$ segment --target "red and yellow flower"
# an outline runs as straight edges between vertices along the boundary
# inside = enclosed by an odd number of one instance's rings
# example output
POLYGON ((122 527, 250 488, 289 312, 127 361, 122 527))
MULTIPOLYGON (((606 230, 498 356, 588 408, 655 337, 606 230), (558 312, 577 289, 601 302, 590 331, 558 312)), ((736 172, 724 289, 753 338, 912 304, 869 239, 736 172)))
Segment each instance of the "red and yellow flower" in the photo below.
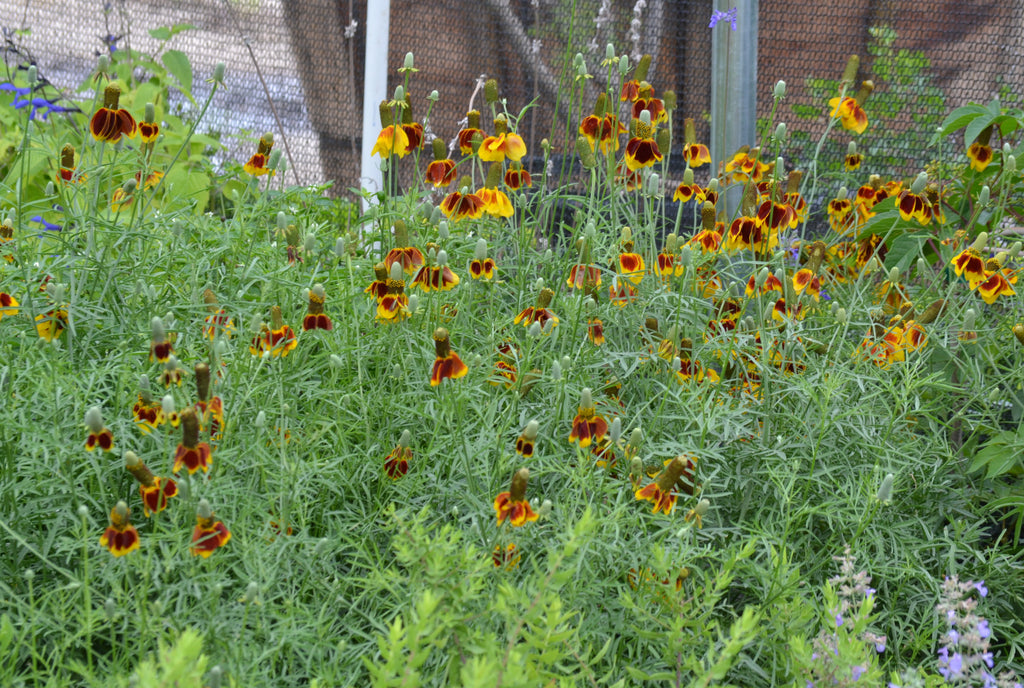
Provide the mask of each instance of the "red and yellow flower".
POLYGON ((546 329, 545 327, 548 322, 552 322, 552 328, 559 324, 559 318, 548 308, 554 295, 553 290, 546 288, 539 293, 535 306, 526 308, 517 315, 514 320, 514 324, 523 324, 526 328, 535 322, 539 323, 542 329, 546 329))
POLYGON ((274 143, 273 133, 267 132, 260 138, 257 151, 248 161, 243 167, 244 171, 249 174, 256 177, 274 173, 267 167, 269 159, 274 143))
POLYGON ((215 551, 228 543, 232 536, 230 532, 223 522, 216 518, 207 500, 201 499, 198 504, 196 519, 197 523, 193 531, 190 548, 192 555, 207 558, 215 551))
POLYGON ((455 352, 451 350, 448 330, 444 328, 436 328, 433 334, 436 356, 432 367, 430 379, 431 386, 439 386, 444 379, 458 379, 468 374, 468 367, 455 352))
POLYGON ((709 150, 707 146, 696 142, 696 130, 693 118, 686 118, 684 124, 684 145, 682 151, 683 157, 689 167, 695 169, 705 164, 709 164, 712 162, 709 150))
POLYGON ((167 508, 168 500, 178 495, 177 483, 171 478, 162 478, 153 474, 137 455, 130 451, 125 453, 126 468, 139 483, 140 496, 143 503, 144 513, 147 518, 152 514, 160 512, 167 508))
POLYGON ((20 306, 19 302, 13 296, 6 292, 0 292, 0 319, 6 316, 14 316, 19 312, 20 306))
POLYGON ((972 246, 963 251, 952 259, 951 263, 954 267, 956 274, 963 277, 967 280, 970 289, 975 289, 979 284, 987 279, 985 267, 985 262, 982 257, 979 249, 972 246))
POLYGON ((662 512, 667 515, 671 513, 677 501, 677 494, 673 491, 678 485, 682 491, 693 495, 694 487, 692 482, 697 461, 697 457, 692 455, 680 455, 667 462, 664 468, 653 482, 635 492, 635 496, 637 500, 653 502, 654 506, 652 513, 662 512))
POLYGON ((467 187, 462 187, 462 190, 453 191, 444 198, 440 206, 445 216, 454 221, 460 220, 465 218, 476 219, 483 215, 485 207, 484 201, 477 195, 469 193, 467 187))
POLYGON ((397 480, 407 474, 409 467, 409 462, 412 458, 413 452, 409 446, 411 438, 411 433, 407 430, 402 433, 400 440, 393 450, 385 457, 383 468, 386 475, 393 480, 397 480))
POLYGON ((592 394, 590 388, 584 388, 581 393, 581 399, 577 414, 573 419, 571 432, 568 439, 569 443, 578 443, 579 448, 585 448, 595 441, 599 441, 604 438, 608 431, 608 423, 602 416, 598 414, 592 398, 592 394))
POLYGON ((99 541, 101 546, 105 547, 114 557, 120 557, 138 549, 140 545, 140 537, 135 527, 131 525, 129 518, 130 510, 124 501, 119 501, 110 512, 110 524, 105 530, 99 541))
POLYGON ((530 472, 525 468, 521 468, 513 475, 510 490, 499 494, 495 499, 493 505, 497 518, 497 522, 499 526, 507 520, 514 527, 519 527, 538 519, 538 515, 534 512, 525 497, 530 472))
POLYGON ((476 110, 472 110, 467 113, 467 126, 459 131, 457 136, 461 155, 469 155, 473 153, 472 143, 474 136, 479 135, 481 142, 485 136, 480 128, 480 112, 476 110))
POLYGON ((535 420, 530 420, 520 435, 517 439, 515 447, 516 453, 525 458, 530 458, 533 456, 539 429, 539 423, 535 420))
POLYGON ((202 469, 204 473, 208 472, 212 462, 210 445, 205 442, 199 443, 200 422, 193 407, 187 407, 180 413, 180 420, 183 431, 182 441, 177 445, 172 472, 176 474, 183 468, 187 468, 190 475, 202 469))
POLYGON ((64 308, 58 307, 37 315, 35 319, 37 332, 38 336, 49 343, 58 338, 68 325, 68 311, 64 308))
POLYGON ((297 339, 291 327, 283 323, 283 318, 280 307, 275 305, 271 309, 271 328, 263 322, 260 333, 250 342, 250 352, 257 357, 267 354, 272 357, 285 357, 297 347, 297 339))
POLYGON ((864 133, 868 125, 868 119, 862 105, 875 86, 872 81, 864 81, 857 94, 853 97, 836 97, 829 100, 829 107, 831 108, 830 117, 839 119, 844 129, 851 130, 858 134, 864 133))
POLYGON ((447 151, 443 139, 435 138, 432 144, 433 160, 428 166, 425 176, 425 182, 431 184, 436 188, 449 186, 457 177, 456 165, 454 161, 447 157, 447 151))
POLYGON ((635 135, 626 143, 625 160, 629 172, 634 172, 645 167, 649 167, 662 160, 663 156, 655 139, 655 125, 642 119, 635 119, 634 124, 635 135))
POLYGON ((324 313, 325 294, 325 290, 322 284, 316 283, 309 292, 309 296, 307 313, 303 320, 302 327, 304 331, 308 331, 316 329, 327 330, 331 330, 333 326, 330 317, 324 313))
POLYGON ((502 568, 506 570, 513 570, 518 567, 522 556, 514 543, 509 543, 505 548, 500 545, 496 545, 492 553, 492 560, 495 568, 502 568))
POLYGON ((499 116, 494 122, 496 135, 486 137, 477 152, 480 159, 486 162, 504 162, 506 157, 512 161, 520 161, 527 151, 524 140, 517 134, 507 132, 507 121, 503 116, 499 116))
POLYGON ((90 121, 90 132, 96 140, 108 142, 118 142, 123 135, 131 138, 137 134, 138 126, 133 116, 125 109, 119 108, 120 88, 116 83, 110 83, 105 89, 103 106, 96 111, 90 121))
MULTIPOLYGON (((402 278, 403 272, 400 264, 394 262, 390 269, 390 274, 385 281, 385 294, 379 299, 376 311, 376 319, 382 322, 399 322, 410 316, 408 308, 408 297, 405 293, 405 282, 402 278)), ((383 269, 383 264, 378 265, 383 269)))

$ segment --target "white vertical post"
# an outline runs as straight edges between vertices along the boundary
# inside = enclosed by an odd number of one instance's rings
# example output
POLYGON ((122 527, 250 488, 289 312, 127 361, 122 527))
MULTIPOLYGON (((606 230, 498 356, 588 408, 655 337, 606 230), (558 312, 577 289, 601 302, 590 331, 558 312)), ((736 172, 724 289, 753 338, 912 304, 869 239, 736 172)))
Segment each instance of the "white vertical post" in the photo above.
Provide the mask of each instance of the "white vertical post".
MULTIPOLYGON (((379 111, 379 103, 391 97, 387 90, 389 42, 390 0, 368 0, 366 28, 366 49, 364 75, 360 187, 374 193, 383 189, 383 180, 379 162, 375 161, 371 153, 380 130, 379 111)), ((367 201, 363 200, 364 212, 367 208, 367 201)))
MULTIPOLYGON (((723 161, 728 161, 741 145, 755 145, 757 82, 758 0, 714 0, 713 5, 716 12, 736 8, 736 30, 732 31, 729 20, 721 20, 712 30, 711 154, 715 171, 723 161)), ((725 196, 726 204, 725 208, 730 215, 739 204, 742 196, 742 190, 737 188, 725 196)))

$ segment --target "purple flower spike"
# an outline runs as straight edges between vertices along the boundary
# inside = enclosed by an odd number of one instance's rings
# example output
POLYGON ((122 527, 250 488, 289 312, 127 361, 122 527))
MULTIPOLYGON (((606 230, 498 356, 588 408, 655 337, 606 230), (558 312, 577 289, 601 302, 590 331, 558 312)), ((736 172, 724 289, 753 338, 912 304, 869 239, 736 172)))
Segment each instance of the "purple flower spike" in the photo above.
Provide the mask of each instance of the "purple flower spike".
POLYGON ((714 10, 709 24, 709 28, 713 28, 721 21, 725 21, 729 23, 732 31, 736 31, 737 25, 737 8, 735 7, 729 10, 723 11, 714 10))

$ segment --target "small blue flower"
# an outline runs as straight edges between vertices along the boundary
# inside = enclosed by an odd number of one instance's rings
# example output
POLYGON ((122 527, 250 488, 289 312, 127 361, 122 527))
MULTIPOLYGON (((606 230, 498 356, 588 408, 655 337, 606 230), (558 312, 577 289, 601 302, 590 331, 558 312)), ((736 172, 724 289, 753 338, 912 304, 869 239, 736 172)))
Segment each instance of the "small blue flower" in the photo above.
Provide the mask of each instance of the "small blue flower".
POLYGON ((989 627, 989 622, 985 619, 981 619, 978 623, 977 628, 977 632, 982 639, 987 639, 991 637, 991 631, 989 627))
POLYGON ((986 597, 988 593, 988 589, 985 585, 983 580, 973 584, 975 588, 978 591, 981 597, 986 597))
POLYGON ((884 653, 886 649, 886 643, 884 639, 875 644, 875 649, 878 654, 884 653))
POLYGON ((837 627, 841 627, 844 623, 844 619, 841 613, 836 613, 835 618, 835 622, 837 627))
POLYGON ((735 7, 729 10, 723 11, 714 10, 709 24, 709 28, 714 28, 721 20, 730 23, 732 31, 736 31, 737 25, 737 8, 735 7))
POLYGON ((866 672, 866 667, 856 665, 851 668, 852 678, 854 682, 859 681, 860 677, 866 672))
POLYGON ((958 644, 960 636, 958 632, 954 629, 950 629, 947 634, 947 636, 953 644, 958 644))
POLYGON ((43 230, 48 231, 62 231, 62 226, 57 224, 51 223, 47 221, 41 216, 38 215, 31 218, 31 221, 38 223, 42 225, 43 230))

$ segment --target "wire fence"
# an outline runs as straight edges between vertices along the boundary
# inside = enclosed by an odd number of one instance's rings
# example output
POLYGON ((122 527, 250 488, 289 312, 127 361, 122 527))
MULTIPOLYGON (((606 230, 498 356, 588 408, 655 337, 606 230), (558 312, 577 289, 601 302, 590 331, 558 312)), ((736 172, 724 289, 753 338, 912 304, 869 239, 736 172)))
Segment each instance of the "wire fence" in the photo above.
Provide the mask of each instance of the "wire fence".
MULTIPOLYGON (((220 60, 227 64, 226 93, 216 99, 204 122, 208 128, 225 133, 229 156, 245 160, 260 132, 272 131, 288 140, 297 179, 305 184, 331 179, 339 191, 358 184, 365 42, 366 0, 273 0, 101 1, 0 0, 8 70, 31 59, 43 76, 73 99, 91 102, 92 92, 76 90, 87 81, 99 53, 132 48, 152 55, 169 47, 187 53, 196 76, 196 98, 202 97, 203 80, 220 60), (148 30, 180 23, 194 26, 165 42, 151 36, 148 30), (258 64, 280 124, 275 119, 252 59, 258 64)), ((417 69, 411 89, 417 119, 426 114, 428 93, 436 89, 441 96, 430 112, 428 133, 451 140, 470 105, 482 106, 482 94, 474 95, 480 75, 496 78, 510 114, 526 109, 518 126, 531 153, 539 152, 540 139, 548 138, 556 150, 572 150, 565 119, 588 114, 605 75, 601 64, 608 41, 635 59, 647 52, 653 57, 649 80, 659 92, 672 88, 679 96, 675 137, 682 142, 682 117, 696 120, 698 140, 708 141, 711 106, 711 0, 409 0, 391 3, 388 91, 401 83, 397 72, 407 51, 415 53, 417 69), (577 52, 584 55, 595 85, 581 103, 565 103, 567 64, 577 52)), ((776 116, 792 133, 787 153, 792 165, 807 165, 828 118, 827 100, 834 96, 848 55, 861 55, 860 79, 873 79, 876 88, 866 106, 872 126, 857 140, 871 172, 893 175, 909 174, 940 154, 925 144, 949 110, 971 101, 986 101, 998 95, 1006 104, 1020 104, 1024 86, 1024 0, 925 3, 896 0, 787 0, 760 3, 757 71, 759 118, 768 117, 773 83, 785 79, 789 93, 776 116)), ((843 158, 849 135, 832 136, 823 150, 825 169, 843 158)))

